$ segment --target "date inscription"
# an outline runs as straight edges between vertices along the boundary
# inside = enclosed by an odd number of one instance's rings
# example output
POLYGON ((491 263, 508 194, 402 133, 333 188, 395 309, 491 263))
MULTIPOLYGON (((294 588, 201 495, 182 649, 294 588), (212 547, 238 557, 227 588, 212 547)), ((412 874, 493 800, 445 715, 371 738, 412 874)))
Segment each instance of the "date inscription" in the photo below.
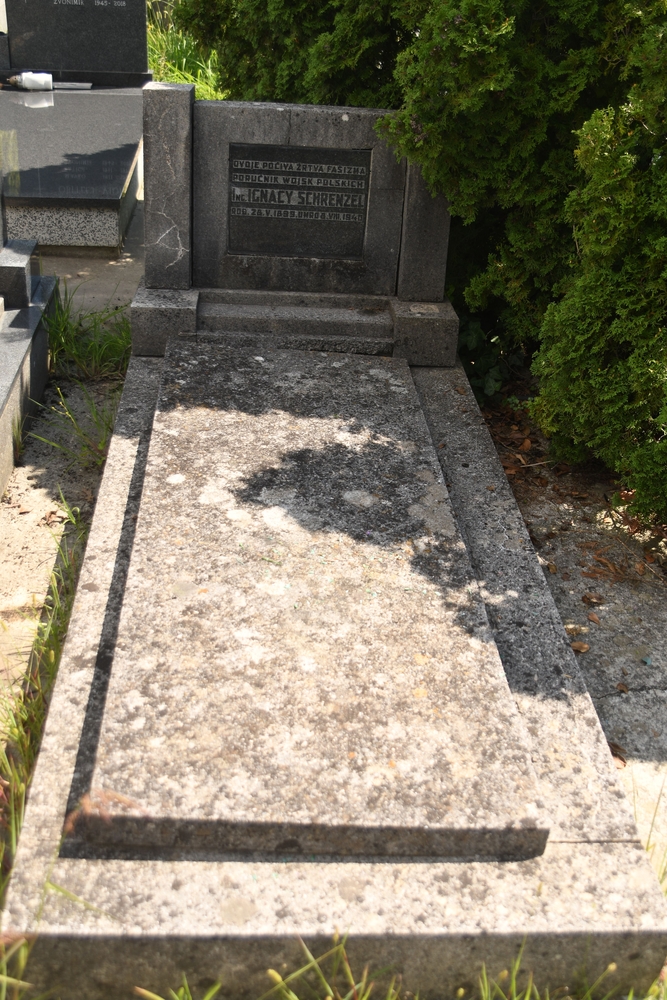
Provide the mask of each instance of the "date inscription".
POLYGON ((371 170, 371 151, 253 144, 231 144, 229 166, 229 253, 330 258, 362 258, 371 170))

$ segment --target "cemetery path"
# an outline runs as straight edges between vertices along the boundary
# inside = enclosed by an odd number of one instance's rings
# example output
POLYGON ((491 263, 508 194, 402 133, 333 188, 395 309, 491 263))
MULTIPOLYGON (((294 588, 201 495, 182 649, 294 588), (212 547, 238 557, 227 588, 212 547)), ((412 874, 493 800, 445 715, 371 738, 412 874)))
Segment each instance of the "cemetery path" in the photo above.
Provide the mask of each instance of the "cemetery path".
POLYGON ((611 500, 618 490, 617 477, 601 464, 593 462, 575 468, 549 461, 547 443, 523 411, 513 412, 506 407, 483 412, 568 634, 634 811, 643 843, 649 847, 653 865, 663 881, 667 876, 667 531, 644 532, 622 511, 613 511, 611 500))

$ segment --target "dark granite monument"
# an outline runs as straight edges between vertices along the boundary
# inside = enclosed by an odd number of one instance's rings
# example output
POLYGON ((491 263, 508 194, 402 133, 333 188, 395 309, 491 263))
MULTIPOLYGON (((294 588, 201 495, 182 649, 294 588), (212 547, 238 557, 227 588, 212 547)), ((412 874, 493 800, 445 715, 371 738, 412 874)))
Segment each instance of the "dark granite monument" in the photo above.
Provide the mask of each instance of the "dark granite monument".
POLYGON ((28 0, 6 0, 11 72, 27 70, 50 72, 57 81, 84 81, 106 86, 139 86, 150 78, 147 61, 146 0, 28 0))
POLYGON ((26 71, 50 72, 56 88, 86 84, 94 86, 90 91, 59 89, 44 92, 0 91, 0 138, 12 148, 12 162, 5 166, 2 190, 6 239, 38 239, 42 253, 69 247, 98 247, 114 253, 122 243, 141 182, 141 147, 142 129, 141 88, 151 77, 147 64, 146 0, 6 0, 8 35, 0 36, 0 81, 26 71))
POLYGON ((102 88, 87 92, 61 91, 42 93, 0 91, 0 113, 3 131, 0 136, 2 168, 2 195, 7 239, 38 239, 43 253, 54 247, 101 247, 112 251, 120 245, 135 205, 140 179, 142 120, 142 94, 139 88, 110 89, 102 88))

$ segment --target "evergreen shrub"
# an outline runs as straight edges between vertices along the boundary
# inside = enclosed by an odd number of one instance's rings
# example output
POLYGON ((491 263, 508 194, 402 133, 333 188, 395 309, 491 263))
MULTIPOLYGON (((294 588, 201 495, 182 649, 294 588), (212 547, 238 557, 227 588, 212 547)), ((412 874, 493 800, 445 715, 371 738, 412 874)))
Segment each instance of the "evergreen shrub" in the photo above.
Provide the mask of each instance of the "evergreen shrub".
POLYGON ((650 0, 644 8, 626 0, 179 0, 175 20, 204 46, 217 52, 221 88, 235 99, 383 106, 394 110, 380 124, 396 151, 420 163, 429 186, 446 194, 454 218, 447 291, 463 319, 462 352, 478 392, 494 393, 519 350, 538 351, 534 364, 541 388, 533 410, 560 454, 579 458, 591 452, 605 460, 635 488, 635 510, 667 519, 667 462, 665 380, 666 331, 664 248, 664 101, 667 89, 667 63, 664 52, 667 0, 650 0))

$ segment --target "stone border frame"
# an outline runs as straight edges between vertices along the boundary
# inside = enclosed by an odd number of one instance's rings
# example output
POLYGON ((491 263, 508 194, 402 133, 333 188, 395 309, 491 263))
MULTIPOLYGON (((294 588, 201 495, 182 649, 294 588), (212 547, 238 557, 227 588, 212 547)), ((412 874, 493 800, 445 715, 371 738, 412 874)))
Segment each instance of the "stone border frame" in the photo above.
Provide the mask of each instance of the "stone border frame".
POLYGON ((375 109, 225 101, 194 101, 194 86, 152 83, 144 88, 146 263, 146 287, 156 289, 186 289, 195 287, 386 295, 409 301, 443 302, 450 222, 445 197, 431 195, 417 166, 398 159, 373 128, 386 111, 375 109), (371 179, 363 261, 228 254, 227 237, 229 142, 372 149, 371 179))

